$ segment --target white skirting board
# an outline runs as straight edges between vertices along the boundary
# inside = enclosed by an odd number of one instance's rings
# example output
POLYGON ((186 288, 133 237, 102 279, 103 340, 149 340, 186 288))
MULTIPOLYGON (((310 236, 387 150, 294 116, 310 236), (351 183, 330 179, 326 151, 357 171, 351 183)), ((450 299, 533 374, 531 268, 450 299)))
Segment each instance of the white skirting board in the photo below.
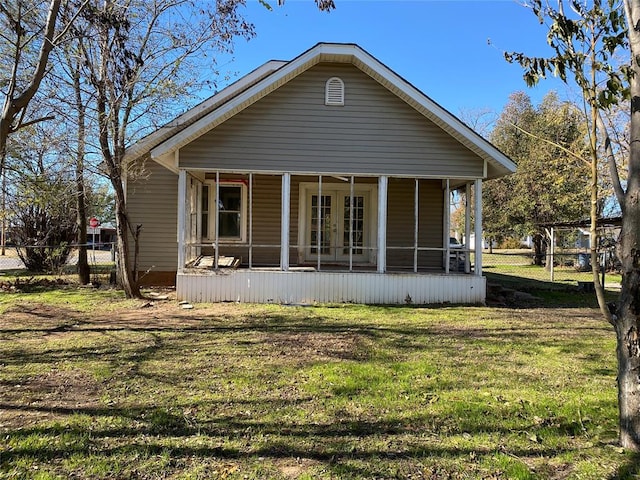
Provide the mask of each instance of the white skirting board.
POLYGON ((335 303, 390 304, 438 304, 442 303, 473 304, 484 303, 486 295, 486 277, 471 275, 417 274, 410 273, 386 274, 371 272, 298 272, 246 270, 222 270, 205 274, 191 273, 177 273, 176 286, 178 299, 193 302, 227 302, 295 304, 335 303))

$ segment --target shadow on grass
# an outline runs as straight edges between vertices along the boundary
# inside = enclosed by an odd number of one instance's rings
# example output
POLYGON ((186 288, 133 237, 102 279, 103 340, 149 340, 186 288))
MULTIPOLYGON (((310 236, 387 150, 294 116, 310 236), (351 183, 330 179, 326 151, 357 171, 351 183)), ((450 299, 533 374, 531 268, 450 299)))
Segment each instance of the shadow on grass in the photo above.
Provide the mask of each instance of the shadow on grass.
MULTIPOLYGON (((70 361, 103 361, 111 359, 120 363, 138 364, 150 359, 160 351, 165 355, 179 355, 192 346, 193 335, 252 336, 249 340, 234 340, 231 348, 247 350, 259 345, 292 354, 304 351, 311 336, 317 336, 317 350, 326 357, 341 360, 363 361, 382 357, 380 352, 389 349, 401 352, 411 352, 425 348, 445 353, 453 346, 464 342, 494 351, 498 348, 522 345, 533 351, 537 348, 556 346, 559 338, 570 339, 574 342, 563 346, 567 354, 579 354, 582 348, 578 338, 588 335, 608 335, 611 330, 608 324, 597 321, 568 325, 563 322, 547 323, 514 322, 510 325, 487 327, 457 326, 437 321, 431 324, 395 326, 391 322, 380 326, 373 322, 325 320, 307 313, 306 308, 288 315, 274 313, 264 317, 248 316, 239 321, 221 321, 216 318, 204 318, 191 325, 150 325, 134 323, 122 326, 106 324, 102 325, 78 320, 50 325, 25 328, 0 327, 0 335, 103 334, 84 345, 52 346, 44 350, 27 350, 19 348, 5 348, 1 361, 6 365, 20 365, 25 363, 42 364, 70 361), (121 345, 122 335, 128 333, 145 336, 129 341, 124 352, 121 345), (343 343, 333 344, 323 339, 341 339, 343 343), (369 342, 376 342, 379 348, 371 350, 369 342)), ((377 307, 381 314, 403 312, 407 307, 377 307)), ((46 311, 41 316, 46 320, 55 320, 46 311)), ((302 357, 302 363, 310 363, 316 360, 302 357)), ((594 361, 593 354, 585 360, 594 361)), ((171 317, 178 322, 181 317, 171 317)))
MULTIPOLYGON (((280 421, 260 421, 250 417, 242 418, 238 415, 215 415, 205 421, 183 414, 180 405, 167 409, 158 407, 53 409, 34 406, 22 407, 0 404, 0 409, 51 412, 66 415, 87 415, 92 417, 91 424, 57 424, 16 429, 8 432, 4 440, 14 444, 8 451, 0 452, 0 463, 12 462, 22 458, 36 458, 42 462, 54 461, 72 454, 95 455, 110 457, 125 454, 135 458, 147 455, 157 455, 169 449, 172 457, 216 457, 220 459, 236 459, 248 457, 264 457, 274 459, 303 458, 332 463, 343 460, 418 459, 432 457, 468 459, 469 455, 493 455, 498 445, 472 446, 448 445, 442 442, 433 426, 444 420, 435 416, 415 416, 380 420, 335 420, 329 423, 310 423, 302 424, 280 421), (215 446, 188 446, 187 438, 201 438, 203 443, 220 444, 215 446), (110 418, 116 418, 116 424, 121 425, 124 419, 130 426, 101 427, 110 418), (121 446, 111 447, 100 445, 102 440, 108 441, 119 437, 121 446), (28 439, 36 437, 44 439, 47 445, 29 443, 28 439), (419 432, 432 432, 428 438, 419 432), (54 439, 64 437, 63 443, 54 439)), ((442 433, 443 438, 454 435, 484 435, 496 433, 503 437, 514 433, 509 429, 480 423, 471 429, 450 428, 442 433)), ((529 447, 509 448, 509 454, 516 456, 556 456, 568 451, 561 447, 536 444, 529 447)), ((263 400, 254 402, 267 409, 296 404, 299 400, 274 402, 263 400)), ((207 402, 207 406, 215 410, 215 402, 207 402)), ((372 468, 372 473, 381 473, 372 468)))
POLYGON ((640 453, 629 453, 629 460, 625 464, 618 468, 616 472, 611 476, 610 476, 608 480, 632 480, 640 478, 640 453))

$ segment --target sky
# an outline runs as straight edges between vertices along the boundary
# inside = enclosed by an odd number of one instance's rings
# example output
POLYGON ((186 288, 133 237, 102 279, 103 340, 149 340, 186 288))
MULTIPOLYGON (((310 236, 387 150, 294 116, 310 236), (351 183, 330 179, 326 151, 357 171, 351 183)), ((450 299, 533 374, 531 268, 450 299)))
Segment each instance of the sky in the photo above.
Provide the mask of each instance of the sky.
POLYGON ((329 13, 318 11, 313 0, 288 0, 278 8, 276 0, 270 0, 274 10, 270 11, 256 0, 247 0, 245 17, 255 25, 257 36, 249 41, 237 40, 233 57, 221 57, 217 65, 222 73, 230 73, 235 80, 269 60, 290 60, 320 42, 355 43, 453 114, 460 116, 486 111, 499 114, 513 91, 525 91, 536 105, 549 90, 556 90, 562 98, 574 95, 557 79, 543 80, 536 88, 527 88, 522 78, 522 70, 519 65, 506 63, 503 51, 523 52, 529 55, 550 55, 550 50, 546 43, 546 29, 531 11, 515 0, 335 0, 337 8, 329 13))

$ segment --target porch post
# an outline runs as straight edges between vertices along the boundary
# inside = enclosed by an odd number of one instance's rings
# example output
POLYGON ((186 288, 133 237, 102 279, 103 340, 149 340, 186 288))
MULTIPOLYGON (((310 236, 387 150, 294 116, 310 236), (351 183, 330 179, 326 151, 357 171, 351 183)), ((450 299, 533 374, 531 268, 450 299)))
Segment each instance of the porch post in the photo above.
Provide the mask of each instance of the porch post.
POLYGON ((353 216, 354 212, 354 177, 353 174, 350 178, 350 189, 349 212, 349 271, 351 272, 353 269, 353 250, 354 246, 353 237, 353 226, 354 220, 353 216))
POLYGON ((248 238, 249 246, 248 259, 249 269, 251 269, 253 265, 252 263, 253 261, 253 173, 249 173, 248 200, 249 217, 248 222, 248 238))
POLYGON ((203 194, 202 181, 198 180, 196 187, 196 204, 195 208, 196 218, 196 238, 194 239, 198 245, 195 250, 196 250, 195 255, 197 257, 201 255, 201 250, 202 228, 202 196, 203 194))
POLYGON ((281 213, 281 250, 280 267, 282 271, 289 271, 289 255, 290 207, 290 173, 283 173, 282 176, 281 213))
POLYGON ((322 197, 322 175, 318 175, 318 190, 317 213, 317 236, 316 240, 317 250, 317 271, 320 271, 321 267, 321 252, 322 248, 323 226, 323 214, 324 216, 322 197))
MULTIPOLYGON (((445 246, 444 259, 445 272, 446 274, 450 273, 450 240, 449 242, 450 234, 450 180, 446 178, 445 185, 444 194, 443 229, 443 241, 445 246)), ((457 256, 456 258, 456 267, 457 265, 457 256)))
POLYGON ((482 179, 476 179, 474 188, 475 198, 475 228, 474 232, 475 236, 475 246, 474 267, 475 275, 482 276, 482 179))
POLYGON ((178 193, 177 232, 178 254, 178 264, 177 266, 178 272, 182 272, 185 266, 186 252, 186 247, 185 243, 186 237, 186 220, 187 214, 186 210, 187 206, 187 171, 180 168, 178 176, 178 193))
POLYGON ((419 181, 416 177, 415 181, 414 194, 414 249, 413 270, 416 274, 418 270, 418 250, 419 242, 418 244, 419 236, 419 181))
POLYGON ((220 190, 219 186, 220 182, 220 175, 219 171, 216 171, 215 194, 215 207, 214 211, 215 217, 215 227, 214 244, 215 248, 214 253, 214 269, 218 270, 219 264, 219 223, 220 201, 220 190))
POLYGON ((377 273, 385 273, 386 269, 386 257, 387 210, 387 200, 388 178, 387 176, 380 176, 378 180, 378 226, 377 245, 378 249, 377 262, 377 273))
POLYGON ((465 273, 470 273, 470 243, 471 221, 471 184, 467 182, 465 192, 465 240, 464 242, 466 246, 467 252, 465 255, 465 273))

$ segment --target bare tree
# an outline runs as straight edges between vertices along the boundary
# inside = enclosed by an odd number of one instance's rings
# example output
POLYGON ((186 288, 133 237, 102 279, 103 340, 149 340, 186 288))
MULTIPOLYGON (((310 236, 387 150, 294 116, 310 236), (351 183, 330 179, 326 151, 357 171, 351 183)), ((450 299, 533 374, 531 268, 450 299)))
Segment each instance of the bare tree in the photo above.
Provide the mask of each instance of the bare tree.
POLYGON ((28 112, 29 105, 38 90, 47 71, 50 54, 55 45, 63 39, 73 21, 83 7, 71 1, 53 0, 39 2, 20 0, 11 0, 0 4, 0 59, 6 67, 7 76, 0 79, 3 97, 2 110, 0 117, 0 174, 2 178, 2 189, 1 248, 4 255, 5 227, 6 223, 5 206, 5 181, 4 170, 7 141, 10 135, 20 129, 38 122, 50 119, 50 116, 37 114, 32 117, 28 112), (69 10, 69 21, 61 28, 56 28, 62 8, 69 10))
POLYGON ((118 279, 127 296, 136 297, 140 295, 137 283, 135 260, 131 258, 141 230, 140 226, 131 224, 126 210, 124 183, 125 174, 124 155, 127 144, 135 139, 141 127, 152 127, 154 118, 165 117, 176 98, 184 99, 198 77, 196 69, 208 68, 215 75, 213 58, 216 52, 231 50, 233 40, 238 37, 249 38, 253 36, 253 26, 245 21, 238 10, 244 3, 239 0, 224 0, 203 4, 181 0, 133 0, 126 2, 105 1, 92 3, 83 14, 81 21, 75 23, 73 32, 83 59, 83 77, 91 88, 95 103, 92 112, 95 116, 98 129, 98 145, 103 166, 108 176, 115 195, 116 224, 118 257, 117 266, 118 279), (130 238, 135 243, 132 249, 130 238))

